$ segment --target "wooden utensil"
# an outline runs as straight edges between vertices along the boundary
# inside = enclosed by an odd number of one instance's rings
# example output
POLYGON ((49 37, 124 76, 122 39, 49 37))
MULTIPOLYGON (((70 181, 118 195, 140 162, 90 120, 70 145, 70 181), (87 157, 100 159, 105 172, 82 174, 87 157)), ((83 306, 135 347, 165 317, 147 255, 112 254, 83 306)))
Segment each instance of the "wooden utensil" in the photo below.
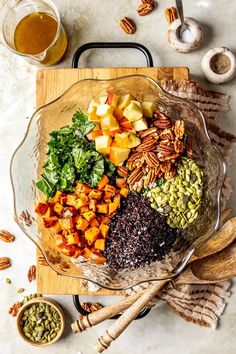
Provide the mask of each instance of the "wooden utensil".
MULTIPOLYGON (((123 313, 119 319, 111 325, 103 336, 101 336, 96 344, 96 348, 98 352, 101 352, 108 348, 113 340, 115 340, 126 328, 133 320, 137 315, 145 306, 156 294, 170 279, 166 281, 159 282, 150 286, 146 291, 133 305, 123 313), (147 300, 145 303, 145 299, 147 300)), ((228 227, 227 222, 222 228, 218 233, 218 235, 215 239, 215 242, 211 242, 210 246, 206 248, 209 252, 204 252, 203 257, 213 254, 221 250, 235 239, 236 235, 232 227, 228 227), (224 236, 225 225, 227 230, 226 234, 227 236, 225 242, 225 234, 224 236)), ((199 260, 202 257, 198 257, 199 260)))

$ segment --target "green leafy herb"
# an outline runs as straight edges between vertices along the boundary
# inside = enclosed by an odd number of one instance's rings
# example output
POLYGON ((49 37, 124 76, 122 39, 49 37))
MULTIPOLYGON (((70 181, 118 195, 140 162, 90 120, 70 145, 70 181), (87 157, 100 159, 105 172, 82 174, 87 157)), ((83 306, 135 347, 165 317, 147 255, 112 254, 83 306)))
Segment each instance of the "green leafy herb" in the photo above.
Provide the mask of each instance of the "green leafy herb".
POLYGON ((72 117, 73 125, 60 128, 58 131, 54 131, 50 133, 51 140, 48 143, 47 157, 44 166, 45 171, 41 176, 41 180, 36 183, 37 188, 43 192, 47 198, 51 198, 55 193, 57 189, 68 192, 73 191, 75 180, 79 181, 95 187, 102 177, 104 173, 111 178, 114 176, 115 171, 115 167, 112 162, 108 160, 101 154, 96 151, 94 143, 89 141, 84 137, 95 127, 94 123, 88 121, 87 117, 79 109, 72 117))

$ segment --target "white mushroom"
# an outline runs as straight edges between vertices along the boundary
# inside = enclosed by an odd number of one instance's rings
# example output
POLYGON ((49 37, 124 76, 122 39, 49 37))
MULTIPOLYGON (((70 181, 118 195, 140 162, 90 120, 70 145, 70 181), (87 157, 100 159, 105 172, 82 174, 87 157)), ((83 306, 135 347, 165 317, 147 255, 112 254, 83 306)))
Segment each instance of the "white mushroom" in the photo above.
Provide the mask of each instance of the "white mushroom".
POLYGON ((227 48, 221 47, 223 48, 214 48, 207 52, 204 56, 202 60, 201 67, 203 72, 208 80, 209 81, 216 84, 224 83, 229 81, 235 76, 236 70, 236 59, 234 54, 227 48))
POLYGON ((201 24, 195 20, 187 17, 184 21, 186 25, 187 28, 183 33, 182 37, 180 37, 180 31, 181 23, 180 19, 175 20, 170 26, 167 34, 170 45, 176 50, 181 53, 187 53, 199 48, 203 38, 203 30, 201 24))

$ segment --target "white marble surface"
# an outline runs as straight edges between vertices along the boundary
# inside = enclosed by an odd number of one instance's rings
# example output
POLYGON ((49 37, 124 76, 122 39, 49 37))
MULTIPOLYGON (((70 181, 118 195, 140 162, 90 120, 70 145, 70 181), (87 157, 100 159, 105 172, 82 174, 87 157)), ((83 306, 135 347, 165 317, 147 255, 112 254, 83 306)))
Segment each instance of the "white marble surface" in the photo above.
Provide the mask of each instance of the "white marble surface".
MULTIPOLYGON (((34 292, 35 284, 28 285, 26 274, 29 266, 35 262, 35 247, 22 233, 12 219, 13 211, 12 195, 9 174, 9 166, 11 155, 23 137, 28 123, 35 106, 35 76, 36 68, 28 66, 22 59, 10 54, 0 43, 0 164, 1 168, 0 177, 0 229, 7 229, 16 235, 16 242, 12 244, 0 244, 0 257, 8 255, 12 260, 12 268, 0 272, 0 354, 29 354, 38 353, 77 354, 81 353, 86 354, 95 353, 93 346, 97 336, 103 332, 110 323, 109 321, 81 335, 70 334, 69 324, 77 315, 70 296, 55 297, 64 307, 67 313, 67 330, 62 340, 52 347, 37 349, 26 344, 17 336, 15 320, 7 314, 8 307, 21 297, 15 291, 20 287, 26 288, 26 293, 34 292), (7 277, 12 278, 12 285, 6 285, 3 280, 7 277)), ((200 61, 205 52, 213 46, 226 46, 236 52, 235 35, 236 26, 235 22, 236 4, 235 0, 185 0, 186 15, 197 19, 204 25, 205 37, 202 49, 187 55, 175 53, 169 46, 166 39, 167 24, 163 15, 164 9, 173 5, 173 1, 167 0, 158 1, 158 8, 150 15, 139 19, 134 10, 140 1, 112 0, 77 1, 73 0, 54 0, 61 13, 70 38, 69 48, 65 61, 57 67, 70 67, 73 53, 78 46, 88 41, 137 41, 147 46, 152 52, 155 66, 188 66, 194 78, 198 79, 207 87, 229 93, 232 97, 232 111, 221 118, 221 125, 227 130, 236 133, 235 115, 236 111, 236 101, 235 78, 231 83, 218 87, 207 84, 201 74, 200 61), (136 19, 138 31, 131 37, 123 33, 119 27, 119 19, 125 15, 136 19)), ((147 317, 132 324, 107 352, 113 354, 123 353, 138 354, 145 353, 180 354, 232 354, 236 352, 236 294, 235 287, 225 312, 221 319, 219 328, 215 331, 189 324, 177 316, 166 306, 153 309, 147 317)), ((144 66, 145 62, 141 54, 131 51, 127 53, 105 51, 86 55, 81 64, 89 66, 144 66)), ((236 191, 233 192, 229 205, 235 208, 236 191)), ((235 176, 235 165, 228 170, 231 176, 235 176)), ((236 186, 235 178, 233 178, 234 190, 236 186)), ((6 1, 0 0, 0 4, 6 1)))

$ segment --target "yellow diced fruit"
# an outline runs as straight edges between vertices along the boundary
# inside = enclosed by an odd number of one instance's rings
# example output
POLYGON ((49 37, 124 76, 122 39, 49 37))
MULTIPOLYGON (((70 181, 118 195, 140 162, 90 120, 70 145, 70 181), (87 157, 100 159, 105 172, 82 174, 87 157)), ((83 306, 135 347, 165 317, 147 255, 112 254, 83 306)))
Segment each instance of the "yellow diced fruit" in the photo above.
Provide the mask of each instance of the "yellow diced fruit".
POLYGON ((99 98, 100 104, 106 104, 108 99, 108 98, 107 94, 106 96, 100 96, 99 98))
POLYGON ((133 148, 139 145, 140 145, 141 141, 136 135, 137 134, 131 133, 129 135, 129 141, 128 148, 133 148))
POLYGON ((62 215, 62 213, 64 209, 63 205, 61 205, 61 204, 57 202, 54 206, 54 210, 57 214, 62 215))
POLYGON ((92 199, 100 200, 102 196, 102 191, 99 191, 94 189, 89 193, 89 197, 92 199))
POLYGON ((88 114, 93 112, 94 108, 96 108, 99 104, 97 101, 93 100, 91 100, 91 101, 88 108, 87 112, 88 114))
POLYGON ((110 105, 106 104, 101 104, 97 106, 97 108, 96 112, 97 116, 101 117, 105 116, 109 114, 112 114, 114 110, 114 107, 110 105))
POLYGON ((75 200, 79 197, 76 195, 72 194, 68 194, 66 200, 66 204, 72 206, 74 206, 75 200))
POLYGON ((102 251, 105 250, 105 239, 97 239, 95 242, 94 248, 95 247, 97 249, 102 251))
POLYGON ((130 151, 130 149, 129 148, 117 147, 111 147, 110 152, 110 159, 113 163, 115 166, 119 166, 119 165, 123 164, 124 161, 128 158, 130 151))
POLYGON ((131 100, 131 102, 135 103, 139 108, 142 112, 141 102, 140 102, 136 100, 131 100))
POLYGON ((134 122, 142 118, 143 114, 142 112, 136 103, 132 102, 125 108, 124 113, 124 117, 126 117, 130 122, 134 122))
POLYGON ((148 126, 147 122, 145 118, 142 118, 132 123, 133 128, 137 131, 140 131, 145 130, 149 127, 148 126))
POLYGON ((156 109, 155 105, 153 104, 155 103, 149 102, 142 102, 141 105, 143 112, 144 116, 151 118, 152 118, 154 113, 156 109))
POLYGON ((119 129, 119 125, 116 119, 112 114, 107 114, 109 115, 102 116, 100 121, 102 129, 116 130, 116 129, 118 130, 119 129))
POLYGON ((108 155, 110 152, 110 147, 112 140, 113 139, 109 136, 103 135, 104 136, 100 136, 95 139, 95 145, 96 151, 105 155, 108 155))
POLYGON ((124 110, 130 103, 133 98, 130 94, 126 94, 126 95, 121 96, 118 104, 118 108, 122 110, 124 110))
POLYGON ((104 213, 104 214, 108 213, 108 204, 97 204, 97 212, 100 213, 104 213))
POLYGON ((100 122, 100 117, 97 116, 96 112, 96 108, 95 106, 92 112, 87 114, 88 120, 88 121, 93 122, 100 122))
POLYGON ((107 101, 108 104, 114 106, 112 107, 117 107, 118 102, 120 98, 121 97, 113 92, 111 92, 108 94, 107 101))
POLYGON ((109 226, 105 224, 101 224, 99 228, 101 232, 101 234, 105 239, 107 237, 109 229, 109 226))
POLYGON ((85 239, 87 240, 89 245, 93 244, 99 236, 100 234, 100 230, 96 227, 90 227, 90 228, 86 230, 84 236, 85 234, 85 239))
POLYGON ((129 139, 129 132, 123 132, 119 134, 115 134, 115 140, 120 147, 124 147, 127 148, 129 144, 130 140, 129 139))

